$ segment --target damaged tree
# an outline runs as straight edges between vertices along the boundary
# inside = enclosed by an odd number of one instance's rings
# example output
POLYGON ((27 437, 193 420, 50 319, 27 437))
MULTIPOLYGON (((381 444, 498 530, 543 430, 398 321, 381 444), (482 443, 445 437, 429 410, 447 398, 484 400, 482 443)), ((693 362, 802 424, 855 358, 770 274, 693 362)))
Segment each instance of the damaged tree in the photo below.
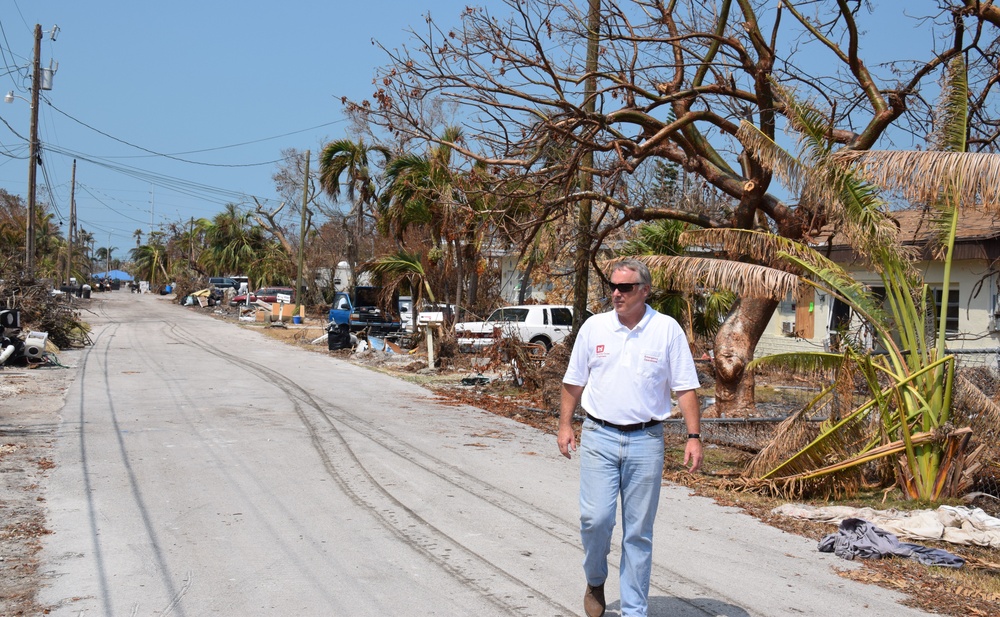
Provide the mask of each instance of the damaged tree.
MULTIPOLYGON (((971 57, 971 148, 994 148, 991 117, 995 37, 994 28, 960 2, 926 3, 927 17, 955 36, 935 39, 929 29, 926 48, 915 58, 888 58, 889 69, 863 59, 864 26, 880 19, 879 37, 894 23, 910 18, 900 14, 874 17, 864 12, 865 4, 841 0, 835 3, 675 0, 606 1, 601 3, 598 67, 594 73, 584 70, 589 31, 585 7, 563 0, 505 1, 505 15, 471 7, 465 10, 460 27, 444 32, 429 18, 427 30, 409 50, 387 50, 391 63, 380 72, 373 100, 354 103, 349 108, 397 134, 442 144, 489 166, 498 181, 493 191, 533 203, 532 215, 517 219, 527 248, 544 221, 567 225, 581 200, 593 201, 591 264, 608 232, 641 221, 667 217, 707 228, 759 229, 788 239, 809 240, 831 219, 823 202, 788 203, 772 190, 772 172, 747 155, 739 133, 741 119, 753 123, 767 138, 775 139, 788 111, 775 89, 793 82, 827 103, 830 130, 821 138, 846 150, 870 150, 892 128, 927 135, 931 120, 921 90, 948 59, 965 52, 971 57), (633 201, 628 179, 643 164, 666 160, 677 164, 729 198, 729 206, 708 214, 681 206, 652 208, 633 201), (425 109, 439 99, 457 102, 465 127, 463 143, 446 142, 421 122, 425 109), (596 78, 595 110, 589 111, 583 83, 596 78), (584 171, 594 176, 594 190, 580 190, 578 180, 584 171), (964 42, 965 28, 974 33, 964 42)), ((745 413, 753 407, 752 375, 745 370, 777 301, 738 301, 716 337, 717 406, 726 415, 745 413)))

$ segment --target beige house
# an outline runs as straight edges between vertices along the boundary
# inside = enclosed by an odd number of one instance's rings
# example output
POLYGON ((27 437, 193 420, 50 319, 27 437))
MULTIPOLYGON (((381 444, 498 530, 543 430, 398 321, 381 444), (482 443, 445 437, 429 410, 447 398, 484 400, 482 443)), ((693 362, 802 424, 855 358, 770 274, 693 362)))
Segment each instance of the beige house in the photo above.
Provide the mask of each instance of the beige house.
MULTIPOLYGON (((986 366, 1000 372, 1000 219, 988 214, 969 212, 961 215, 952 266, 948 314, 946 324, 948 350, 956 355, 962 366, 986 366)), ((858 325, 845 304, 808 286, 802 286, 797 293, 780 303, 756 349, 757 357, 784 352, 829 349, 832 333, 845 323, 849 329, 858 325)), ((903 242, 921 249, 921 260, 916 265, 932 289, 943 281, 943 264, 926 246, 933 233, 925 213, 918 209, 892 213, 899 225, 903 242)), ((879 276, 867 270, 848 245, 838 244, 835 235, 831 243, 813 246, 850 271, 859 280, 877 288, 881 286, 879 276)))

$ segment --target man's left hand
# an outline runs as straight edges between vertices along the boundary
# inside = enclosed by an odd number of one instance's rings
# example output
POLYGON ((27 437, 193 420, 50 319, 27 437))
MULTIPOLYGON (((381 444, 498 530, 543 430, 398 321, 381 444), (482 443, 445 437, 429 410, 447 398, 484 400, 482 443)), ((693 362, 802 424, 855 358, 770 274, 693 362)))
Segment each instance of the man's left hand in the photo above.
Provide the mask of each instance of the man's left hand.
POLYGON ((695 473, 699 471, 703 460, 703 453, 701 439, 688 439, 685 449, 684 458, 684 464, 688 469, 690 473, 695 473))

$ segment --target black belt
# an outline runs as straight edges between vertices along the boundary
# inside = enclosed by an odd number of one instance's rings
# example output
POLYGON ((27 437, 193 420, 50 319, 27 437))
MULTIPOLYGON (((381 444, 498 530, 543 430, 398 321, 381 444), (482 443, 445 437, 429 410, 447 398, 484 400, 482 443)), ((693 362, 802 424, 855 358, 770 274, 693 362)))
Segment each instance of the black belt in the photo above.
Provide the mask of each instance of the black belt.
POLYGON ((660 420, 651 420, 646 422, 624 425, 615 424, 595 417, 588 413, 585 415, 594 422, 602 426, 616 429, 623 432, 631 432, 658 425, 663 421, 660 420))

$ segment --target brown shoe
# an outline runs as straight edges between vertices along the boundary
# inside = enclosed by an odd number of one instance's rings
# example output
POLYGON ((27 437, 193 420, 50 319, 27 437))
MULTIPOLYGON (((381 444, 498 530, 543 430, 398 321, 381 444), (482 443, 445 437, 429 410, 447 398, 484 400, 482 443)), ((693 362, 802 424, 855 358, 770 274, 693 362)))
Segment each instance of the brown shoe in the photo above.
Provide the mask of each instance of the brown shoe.
POLYGON ((604 591, 604 584, 596 586, 590 586, 588 583, 584 598, 584 606, 585 612, 588 617, 602 617, 605 612, 606 605, 604 591))

